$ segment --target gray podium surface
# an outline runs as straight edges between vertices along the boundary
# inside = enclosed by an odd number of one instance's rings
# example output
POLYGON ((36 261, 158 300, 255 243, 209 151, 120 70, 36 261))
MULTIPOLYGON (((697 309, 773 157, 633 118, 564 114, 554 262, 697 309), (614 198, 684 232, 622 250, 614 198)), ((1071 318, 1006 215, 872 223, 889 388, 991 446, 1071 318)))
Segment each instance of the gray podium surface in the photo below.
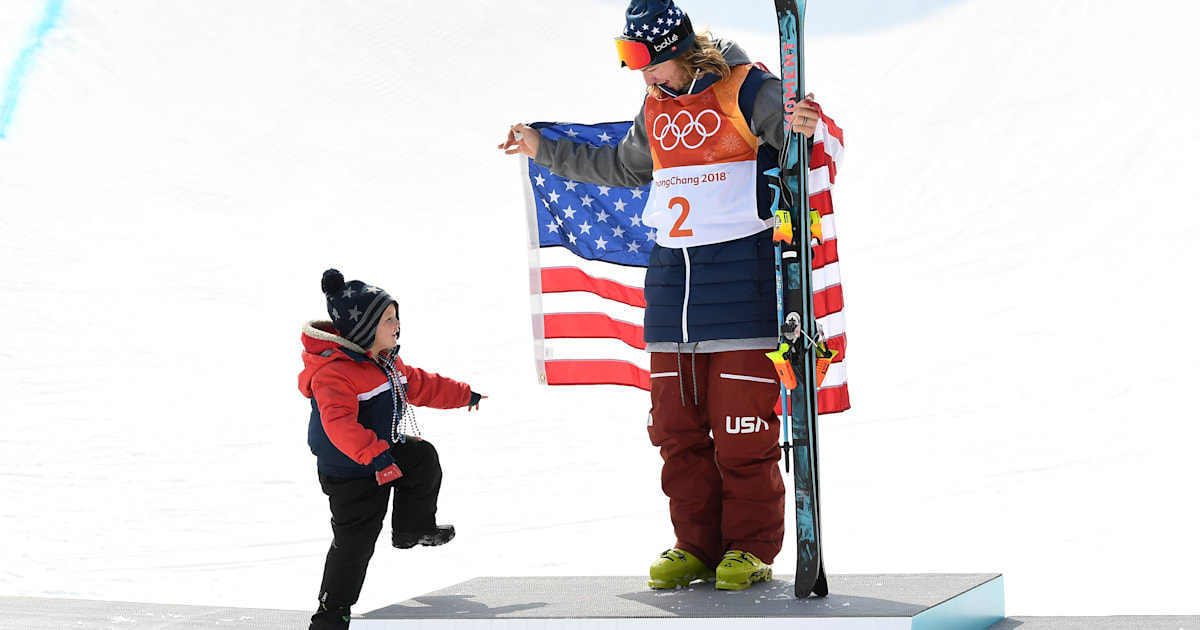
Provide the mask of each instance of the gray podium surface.
POLYGON ((755 585, 743 591, 719 591, 710 583, 672 590, 648 590, 645 577, 481 577, 364 614, 363 619, 433 619, 550 618, 557 619, 747 617, 911 617, 1001 576, 994 574, 891 574, 887 575, 842 575, 829 577, 830 595, 825 598, 795 599, 791 576, 778 576, 772 581, 755 585))
POLYGON ((722 630, 752 623, 757 630, 983 630, 1004 618, 1003 577, 997 574, 830 575, 828 597, 795 599, 792 576, 781 576, 741 591, 719 591, 711 582, 673 590, 648 590, 643 576, 490 578, 478 578, 364 614, 355 620, 357 630, 672 630, 722 630))

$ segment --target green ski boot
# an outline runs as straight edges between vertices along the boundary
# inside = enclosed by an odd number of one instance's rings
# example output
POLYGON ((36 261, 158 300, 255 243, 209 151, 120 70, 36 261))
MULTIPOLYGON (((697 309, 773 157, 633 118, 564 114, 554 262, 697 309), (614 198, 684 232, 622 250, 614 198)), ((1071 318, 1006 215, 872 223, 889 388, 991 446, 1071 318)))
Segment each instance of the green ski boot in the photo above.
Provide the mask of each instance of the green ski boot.
POLYGON ((715 574, 700 560, 689 552, 674 548, 663 552, 650 566, 650 578, 647 584, 653 589, 670 589, 684 587, 698 580, 706 581, 713 578, 715 574))
POLYGON ((755 556, 747 552, 735 550, 729 550, 724 556, 716 571, 716 588, 723 590, 743 590, 755 582, 762 582, 771 580, 773 576, 772 566, 765 564, 755 556))

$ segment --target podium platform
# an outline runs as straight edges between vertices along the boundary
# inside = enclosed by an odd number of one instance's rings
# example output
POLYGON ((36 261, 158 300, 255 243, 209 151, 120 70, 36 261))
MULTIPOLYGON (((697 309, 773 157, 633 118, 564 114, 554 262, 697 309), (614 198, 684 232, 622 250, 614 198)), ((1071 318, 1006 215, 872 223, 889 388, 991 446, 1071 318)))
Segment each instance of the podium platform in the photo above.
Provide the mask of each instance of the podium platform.
POLYGON ((355 617, 352 626, 355 630, 547 630, 558 629, 581 630, 730 630, 730 618, 754 618, 754 630, 983 630, 1004 619, 1003 577, 998 574, 894 574, 886 575, 842 575, 829 577, 830 595, 825 598, 795 599, 792 576, 782 576, 742 591, 719 591, 710 583, 672 590, 649 590, 643 577, 485 577, 477 578, 355 617))

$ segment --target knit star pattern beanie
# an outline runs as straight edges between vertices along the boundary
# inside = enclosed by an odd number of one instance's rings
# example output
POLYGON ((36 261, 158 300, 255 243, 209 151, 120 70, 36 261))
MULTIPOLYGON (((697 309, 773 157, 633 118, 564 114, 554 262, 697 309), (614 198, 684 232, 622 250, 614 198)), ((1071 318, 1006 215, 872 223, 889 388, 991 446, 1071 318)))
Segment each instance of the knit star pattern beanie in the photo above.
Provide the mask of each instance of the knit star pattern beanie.
POLYGON ((324 272, 321 283, 321 287, 326 297, 328 313, 339 335, 349 341, 365 349, 369 349, 374 343, 376 329, 387 307, 393 304, 399 304, 386 291, 358 280, 345 281, 341 272, 336 269, 330 269, 324 272))
POLYGON ((626 12, 626 26, 623 32, 624 36, 648 41, 651 49, 651 65, 662 63, 687 51, 694 42, 695 38, 691 23, 686 13, 675 5, 674 0, 632 0, 626 12))

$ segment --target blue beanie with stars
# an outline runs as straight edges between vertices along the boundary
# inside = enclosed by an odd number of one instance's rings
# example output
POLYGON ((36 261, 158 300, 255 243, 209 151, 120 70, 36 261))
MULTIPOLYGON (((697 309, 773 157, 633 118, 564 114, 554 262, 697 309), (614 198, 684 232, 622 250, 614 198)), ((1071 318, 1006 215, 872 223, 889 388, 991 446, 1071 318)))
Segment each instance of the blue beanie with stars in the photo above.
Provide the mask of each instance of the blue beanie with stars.
POLYGON ((346 281, 340 271, 332 268, 323 273, 321 286, 327 300, 327 310, 336 330, 340 336, 364 349, 369 349, 374 343, 376 329, 387 307, 393 304, 398 304, 386 291, 358 280, 346 281))
POLYGON ((624 37, 645 40, 649 43, 651 54, 650 65, 658 64, 678 56, 688 50, 694 42, 695 36, 691 23, 687 15, 682 9, 678 8, 673 0, 632 0, 625 14, 626 26, 623 32, 624 37))

